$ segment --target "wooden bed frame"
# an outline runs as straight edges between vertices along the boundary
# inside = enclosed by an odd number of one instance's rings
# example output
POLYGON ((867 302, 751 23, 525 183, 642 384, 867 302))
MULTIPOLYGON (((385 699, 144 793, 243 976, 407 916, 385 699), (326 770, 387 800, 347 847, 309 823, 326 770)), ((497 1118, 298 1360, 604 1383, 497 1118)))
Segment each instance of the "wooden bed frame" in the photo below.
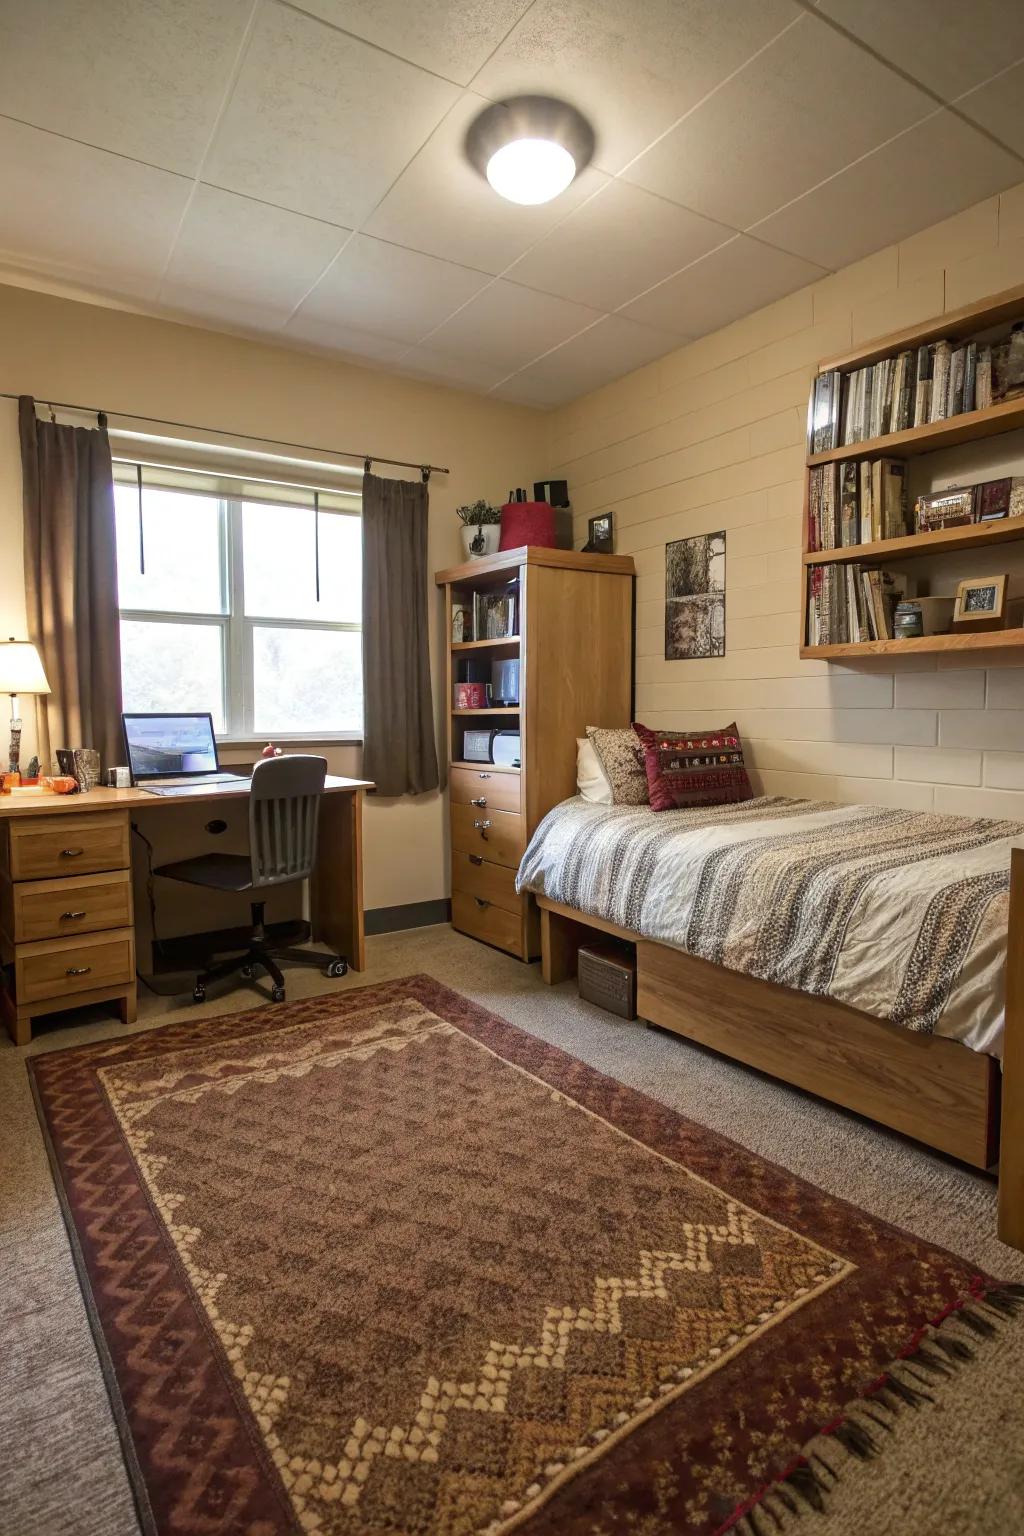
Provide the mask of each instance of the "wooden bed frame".
POLYGON ((912 1033, 845 1005, 750 977, 645 939, 638 934, 543 897, 536 897, 541 911, 542 975, 551 985, 576 973, 578 948, 598 930, 637 944, 638 1013, 645 1019, 912 1137, 982 1170, 991 1168, 999 1154, 998 1236, 1007 1244, 1024 1251, 1024 847, 1012 851, 1003 1073, 996 1060, 944 1037, 912 1033))

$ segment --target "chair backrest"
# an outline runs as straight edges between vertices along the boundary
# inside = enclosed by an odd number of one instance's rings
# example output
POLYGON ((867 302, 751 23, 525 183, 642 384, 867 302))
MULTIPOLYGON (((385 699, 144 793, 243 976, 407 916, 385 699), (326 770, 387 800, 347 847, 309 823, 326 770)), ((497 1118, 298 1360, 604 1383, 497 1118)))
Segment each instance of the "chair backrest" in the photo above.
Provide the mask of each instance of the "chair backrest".
POLYGON ((304 878, 311 873, 315 860, 320 799, 324 786, 327 763, 319 756, 297 754, 260 760, 253 769, 249 802, 250 855, 253 887, 261 887, 304 878))

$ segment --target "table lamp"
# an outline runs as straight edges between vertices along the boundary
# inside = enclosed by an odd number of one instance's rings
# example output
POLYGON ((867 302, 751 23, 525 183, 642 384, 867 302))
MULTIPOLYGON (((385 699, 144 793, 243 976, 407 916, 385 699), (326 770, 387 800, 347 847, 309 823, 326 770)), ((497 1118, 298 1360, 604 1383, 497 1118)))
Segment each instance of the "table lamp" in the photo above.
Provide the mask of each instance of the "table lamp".
POLYGON ((17 641, 13 636, 6 642, 0 642, 0 691, 11 695, 11 728, 9 762, 9 772, 19 773, 20 745, 22 722, 18 714, 18 694, 48 695, 51 691, 36 646, 29 641, 17 641))

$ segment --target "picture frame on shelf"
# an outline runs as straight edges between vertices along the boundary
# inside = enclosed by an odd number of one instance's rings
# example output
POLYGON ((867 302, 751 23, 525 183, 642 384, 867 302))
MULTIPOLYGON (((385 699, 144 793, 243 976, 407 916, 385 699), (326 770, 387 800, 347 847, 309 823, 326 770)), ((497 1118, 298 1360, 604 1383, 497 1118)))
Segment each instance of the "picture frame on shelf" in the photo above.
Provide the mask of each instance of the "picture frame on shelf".
POLYGON ((973 632, 1002 629, 1006 624, 1006 595, 1008 580, 1007 572, 982 577, 966 578, 960 581, 957 588, 953 613, 953 632, 973 632))
POLYGON ((610 554, 614 552, 614 514, 610 511, 588 519, 588 541, 583 547, 583 552, 610 554))

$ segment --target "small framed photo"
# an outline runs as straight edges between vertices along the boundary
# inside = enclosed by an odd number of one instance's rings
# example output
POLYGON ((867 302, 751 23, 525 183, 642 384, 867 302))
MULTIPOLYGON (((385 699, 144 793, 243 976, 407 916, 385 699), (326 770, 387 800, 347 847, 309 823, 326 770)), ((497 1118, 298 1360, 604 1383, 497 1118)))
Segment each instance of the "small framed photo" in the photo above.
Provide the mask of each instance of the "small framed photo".
POLYGON ((472 616, 471 611, 467 606, 455 605, 452 609, 451 619, 452 625, 451 639, 453 643, 460 643, 472 639, 472 616))
POLYGON ((1006 622, 1006 593, 1008 578, 1006 573, 962 580, 957 587, 953 617, 953 630, 973 630, 1002 629, 1006 622))
POLYGON ((614 545, 614 536, 613 513, 609 512, 588 519, 588 539, 583 552, 613 553, 614 545))

